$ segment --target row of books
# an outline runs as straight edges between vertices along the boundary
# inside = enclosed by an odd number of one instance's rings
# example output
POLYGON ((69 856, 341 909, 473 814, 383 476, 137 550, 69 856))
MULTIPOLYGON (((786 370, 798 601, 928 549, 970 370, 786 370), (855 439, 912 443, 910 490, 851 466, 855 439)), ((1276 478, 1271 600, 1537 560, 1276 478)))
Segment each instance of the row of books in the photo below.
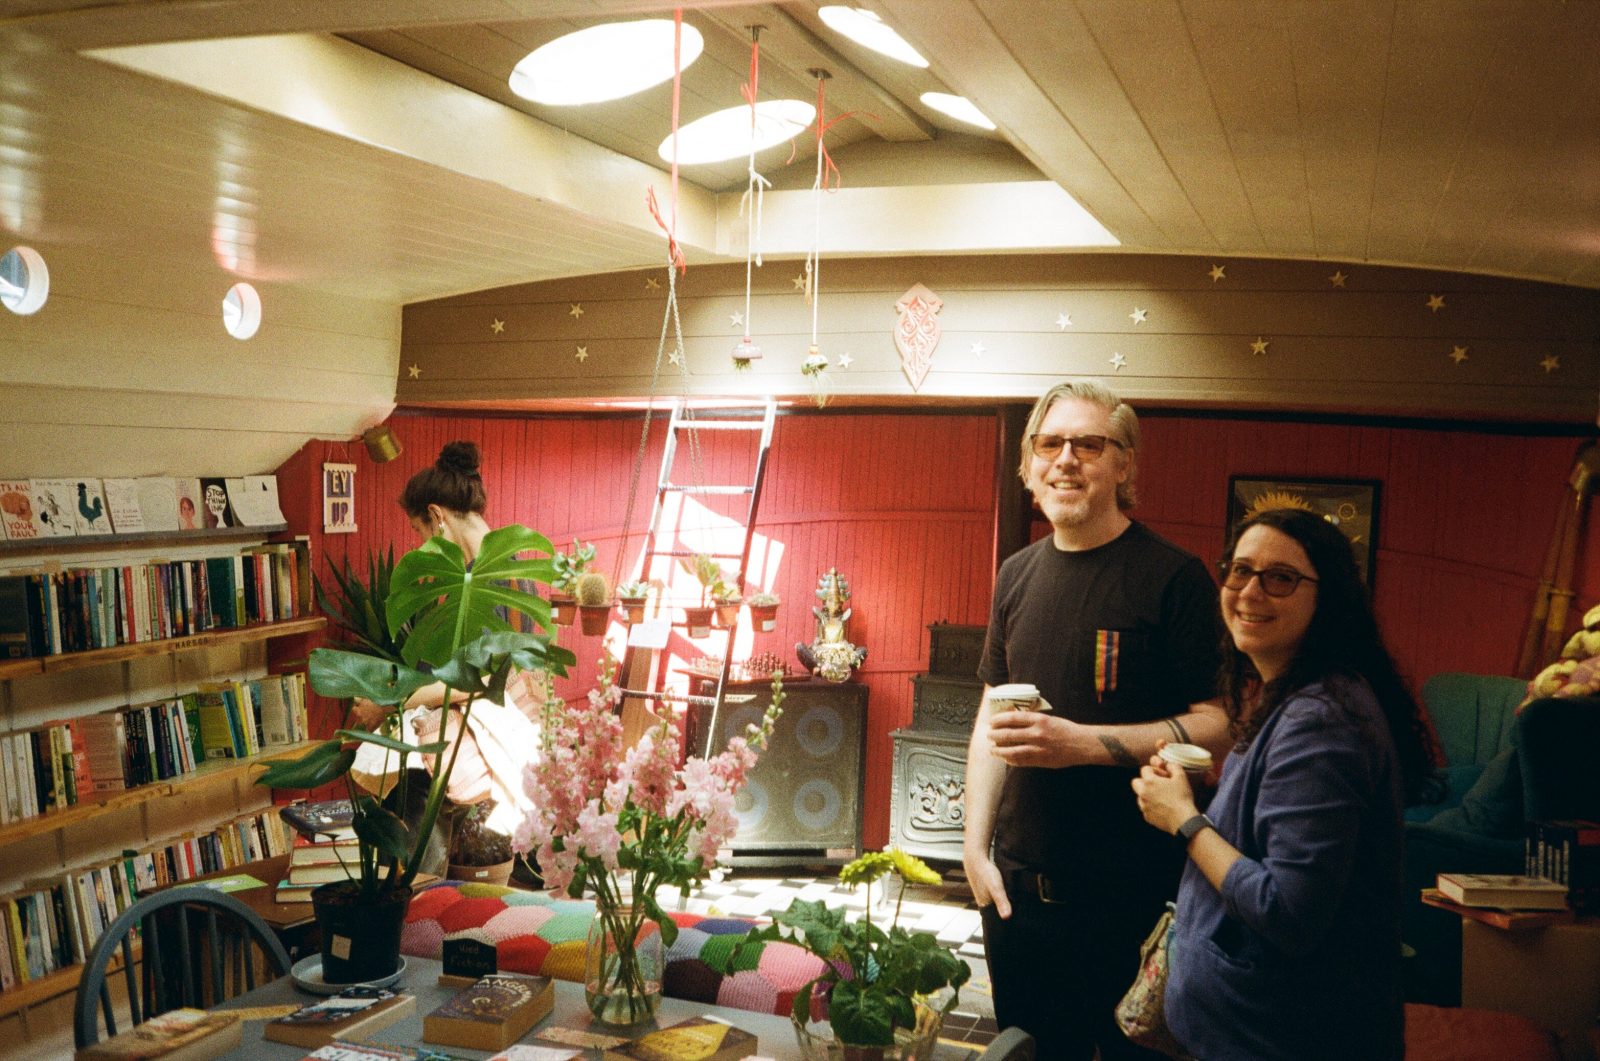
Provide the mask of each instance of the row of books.
POLYGON ((233 478, 189 478, 160 476, 116 479, 74 478, 0 480, 0 538, 12 540, 156 532, 178 532, 231 527, 275 527, 284 524, 274 475, 233 478))
POLYGON ((123 566, 83 567, 0 576, 0 658, 36 657, 186 636, 212 630, 287 619, 310 612, 311 578, 308 545, 303 541, 255 545, 234 555, 175 561, 156 559, 123 566))
POLYGON ((288 830, 272 810, 231 821, 204 835, 184 838, 141 852, 128 851, 116 861, 68 872, 60 879, 33 887, 0 901, 0 991, 36 980, 67 966, 82 963, 108 926, 139 897, 156 888, 287 852, 290 844, 288 830))
POLYGON ((0 735, 0 824, 8 824, 140 785, 185 776, 209 759, 242 758, 309 739, 305 675, 300 672, 222 683, 209 683, 182 697, 93 714, 28 731, 0 735))
POLYGON ((1567 887, 1570 907, 1579 914, 1600 911, 1600 822, 1581 820, 1528 821, 1525 836, 1525 874, 1550 880, 1567 887))

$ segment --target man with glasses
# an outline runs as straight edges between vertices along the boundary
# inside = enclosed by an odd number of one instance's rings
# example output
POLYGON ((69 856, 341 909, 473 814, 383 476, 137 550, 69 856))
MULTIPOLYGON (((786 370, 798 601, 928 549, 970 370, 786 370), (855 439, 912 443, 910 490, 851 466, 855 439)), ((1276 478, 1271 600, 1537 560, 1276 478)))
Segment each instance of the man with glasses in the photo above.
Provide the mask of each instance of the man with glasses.
POLYGON ((1006 560, 998 575, 980 676, 986 685, 967 756, 964 863, 983 921, 997 1019, 1002 1026, 1018 1025, 1037 1038, 1039 1057, 1115 1059, 1157 1057, 1128 1043, 1114 1025, 1113 1009, 1137 972, 1140 944, 1175 893, 1183 858, 1169 837, 1145 825, 1129 792, 1130 780, 1163 740, 1204 744, 1220 759, 1228 744, 1226 715, 1214 698, 1221 634, 1215 585, 1199 560, 1130 519, 1140 429, 1133 410, 1107 389, 1085 380, 1052 387, 1034 406, 1024 434, 1019 472, 1054 532, 1006 560), (1010 682, 1036 685, 1044 702, 1042 711, 992 710, 989 690, 1010 682))

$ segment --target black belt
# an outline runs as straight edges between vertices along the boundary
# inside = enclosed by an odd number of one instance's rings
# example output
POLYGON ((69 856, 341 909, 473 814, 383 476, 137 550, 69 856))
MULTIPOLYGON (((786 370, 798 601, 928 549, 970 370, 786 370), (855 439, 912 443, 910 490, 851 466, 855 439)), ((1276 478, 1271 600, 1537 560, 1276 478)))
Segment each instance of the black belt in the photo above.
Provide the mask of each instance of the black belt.
POLYGON ((1027 894, 1046 904, 1057 905, 1071 902, 1069 890, 1058 882, 1054 881, 1047 875, 1024 869, 1015 869, 1005 872, 1005 884, 1009 894, 1027 894))

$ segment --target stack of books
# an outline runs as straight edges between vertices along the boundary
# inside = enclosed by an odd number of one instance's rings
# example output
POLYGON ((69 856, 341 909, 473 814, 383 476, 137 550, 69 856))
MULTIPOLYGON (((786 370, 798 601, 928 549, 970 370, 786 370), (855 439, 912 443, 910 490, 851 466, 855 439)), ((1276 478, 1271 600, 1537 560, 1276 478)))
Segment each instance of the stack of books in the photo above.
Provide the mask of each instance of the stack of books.
POLYGON ((309 902, 311 891, 322 884, 359 877, 359 844, 352 831, 348 837, 312 840, 302 835, 296 838, 290 857, 290 864, 285 877, 279 884, 274 897, 278 903, 309 902))

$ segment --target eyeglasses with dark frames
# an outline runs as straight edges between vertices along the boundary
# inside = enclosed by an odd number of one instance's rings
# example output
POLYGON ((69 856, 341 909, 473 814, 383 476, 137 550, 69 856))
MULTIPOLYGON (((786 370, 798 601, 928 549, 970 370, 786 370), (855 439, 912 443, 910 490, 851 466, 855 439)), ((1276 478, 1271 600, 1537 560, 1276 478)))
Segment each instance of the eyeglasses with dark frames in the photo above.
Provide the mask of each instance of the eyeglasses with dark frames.
POLYGON ((1030 449, 1035 456, 1052 461, 1056 460, 1066 448, 1070 447, 1072 453, 1079 461, 1090 462, 1097 460, 1104 452, 1108 444, 1126 450, 1126 445, 1117 439, 1098 434, 1071 436, 1062 436, 1054 434, 1032 434, 1028 439, 1030 449))
POLYGON ((1271 567, 1259 570, 1239 561, 1221 561, 1218 566, 1221 573, 1223 586, 1229 590, 1243 591, 1253 578, 1259 577, 1262 590, 1266 595, 1276 598, 1288 597, 1295 593, 1302 581, 1316 584, 1318 579, 1287 567, 1271 567))

